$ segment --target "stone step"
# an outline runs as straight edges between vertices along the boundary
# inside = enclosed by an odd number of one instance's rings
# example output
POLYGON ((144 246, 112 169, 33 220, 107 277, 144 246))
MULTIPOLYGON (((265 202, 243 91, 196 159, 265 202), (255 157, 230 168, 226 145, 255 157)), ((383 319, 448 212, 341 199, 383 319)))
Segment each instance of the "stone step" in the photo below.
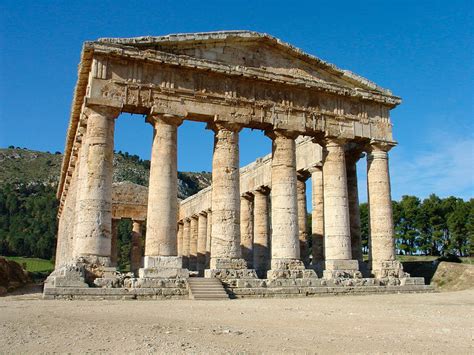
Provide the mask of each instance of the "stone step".
POLYGON ((199 300, 221 300, 228 299, 228 296, 222 284, 218 279, 202 278, 193 277, 188 279, 189 295, 190 299, 199 300))

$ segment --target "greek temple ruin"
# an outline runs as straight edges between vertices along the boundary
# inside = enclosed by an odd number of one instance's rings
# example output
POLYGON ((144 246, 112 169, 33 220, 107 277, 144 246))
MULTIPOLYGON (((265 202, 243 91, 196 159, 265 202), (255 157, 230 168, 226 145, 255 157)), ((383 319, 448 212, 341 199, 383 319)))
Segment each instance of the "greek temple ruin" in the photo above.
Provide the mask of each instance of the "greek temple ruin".
POLYGON ((401 103, 401 99, 370 81, 306 53, 269 35, 247 31, 222 31, 218 32, 166 35, 161 37, 105 38, 83 44, 57 195, 60 202, 55 272, 46 281, 44 298, 187 298, 193 295, 193 283, 200 279, 218 281, 232 297, 258 297, 375 292, 412 292, 426 290, 423 279, 410 277, 395 258, 395 252, 388 155, 395 144, 389 112, 401 103), (142 115, 153 130, 149 188, 129 183, 113 184, 114 124, 122 112, 142 115), (177 200, 177 131, 184 120, 203 122, 214 134, 211 186, 182 201, 177 200), (239 166, 239 133, 244 127, 262 131, 272 143, 272 152, 244 167, 239 166), (363 260, 356 163, 366 164, 370 229, 368 262, 363 260), (133 222, 130 274, 117 271, 117 220, 129 217, 133 222), (312 228, 308 234, 307 222, 306 183, 309 178, 312 186, 312 228))

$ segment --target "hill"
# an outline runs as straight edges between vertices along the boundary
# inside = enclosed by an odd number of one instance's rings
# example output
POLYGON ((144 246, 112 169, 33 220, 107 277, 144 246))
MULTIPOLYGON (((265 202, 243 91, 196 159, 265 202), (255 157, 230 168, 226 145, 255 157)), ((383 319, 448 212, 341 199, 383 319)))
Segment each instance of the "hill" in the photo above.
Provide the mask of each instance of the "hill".
MULTIPOLYGON (((29 150, 24 148, 15 148, 11 147, 6 149, 0 149, 0 187, 7 184, 48 185, 55 187, 59 180, 59 176, 62 159, 62 154, 59 152, 54 153, 29 150)), ((114 182, 129 181, 148 187, 150 161, 141 159, 137 156, 119 151, 115 153, 114 160, 114 182)), ((211 184, 211 173, 207 172, 196 173, 192 172, 178 172, 178 197, 182 199, 186 198, 196 193, 211 184)))
MULTIPOLYGON (((55 254, 57 222, 56 218, 58 202, 55 196, 63 154, 57 153, 42 152, 10 147, 6 149, 0 149, 0 255, 9 256, 36 257, 50 260, 55 254)), ((141 160, 138 156, 120 152, 116 152, 114 158, 114 182, 129 181, 148 187, 150 162, 146 160, 141 160)), ((197 173, 187 172, 178 172, 178 197, 183 199, 210 185, 211 181, 211 174, 206 172, 197 173)), ((119 262, 122 267, 127 267, 130 251, 131 221, 124 219, 119 223, 119 262)))

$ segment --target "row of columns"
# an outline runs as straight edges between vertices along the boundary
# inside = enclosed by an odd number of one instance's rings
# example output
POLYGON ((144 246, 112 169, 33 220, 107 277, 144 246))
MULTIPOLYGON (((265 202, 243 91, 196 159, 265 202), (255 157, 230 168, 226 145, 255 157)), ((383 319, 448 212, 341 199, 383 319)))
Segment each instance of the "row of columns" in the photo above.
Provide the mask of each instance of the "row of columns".
MULTIPOLYGON (((254 214, 249 199, 242 201, 239 184, 239 134, 240 126, 218 122, 209 126, 215 131, 213 162, 212 220, 206 212, 184 221, 180 233, 176 222, 177 210, 177 129, 182 120, 174 116, 151 114, 147 120, 155 126, 151 162, 144 267, 194 267, 199 271, 207 267, 206 254, 211 269, 259 267, 262 262, 258 255, 270 243, 268 213, 259 212, 269 208, 267 196, 262 190, 253 195, 254 214), (252 232, 254 236, 252 247, 250 241, 252 232), (254 259, 248 256, 252 248, 254 259), (184 255, 183 262, 177 255, 184 255)), ((343 140, 327 139, 324 143, 325 158, 323 168, 315 167, 311 172, 313 183, 313 200, 316 208, 324 205, 321 219, 321 208, 313 209, 313 261, 324 260, 326 270, 357 270, 357 259, 361 258, 357 192, 355 162, 347 160, 343 140)), ((81 182, 79 187, 75 223, 76 255, 91 258, 103 264, 110 264, 111 249, 111 200, 114 120, 118 113, 116 109, 95 107, 87 108, 87 133, 81 149, 81 161, 79 175, 81 182)), ((298 195, 302 196, 303 184, 298 180, 296 166, 295 133, 277 130, 266 134, 272 139, 271 236, 271 269, 289 268, 300 261, 300 252, 307 238, 301 228, 305 224, 302 201, 298 205, 298 195)), ((387 155, 388 146, 372 144, 368 156, 368 190, 370 210, 371 250, 371 267, 376 274, 386 261, 394 261, 393 229, 387 155)))

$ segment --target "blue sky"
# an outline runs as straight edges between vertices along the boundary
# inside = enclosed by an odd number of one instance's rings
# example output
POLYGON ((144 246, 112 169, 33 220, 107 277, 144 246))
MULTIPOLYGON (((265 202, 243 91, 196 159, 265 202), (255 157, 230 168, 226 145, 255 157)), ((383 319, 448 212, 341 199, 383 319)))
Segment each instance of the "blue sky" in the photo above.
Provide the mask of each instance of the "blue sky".
MULTIPOLYGON (((323 59, 363 76, 392 91, 403 99, 403 103, 392 112, 395 139, 400 143, 391 153, 392 198, 398 199, 405 194, 413 194, 423 198, 433 192, 443 197, 451 195, 467 198, 474 197, 474 40, 473 1, 305 1, 40 1, 2 0, 0 9, 0 148, 12 145, 38 150, 63 151, 70 108, 82 43, 101 37, 124 37, 232 29, 247 29, 268 33, 323 59)), ((184 123, 179 130, 179 169, 185 171, 211 171, 212 134, 199 123, 184 123)), ((145 159, 149 159, 152 129, 140 116, 122 115, 116 124, 116 149, 136 154, 145 159)), ((241 135, 241 166, 270 151, 270 141, 261 132, 244 130, 241 135)), ((366 199, 365 176, 365 159, 358 164, 361 201, 366 199)))

